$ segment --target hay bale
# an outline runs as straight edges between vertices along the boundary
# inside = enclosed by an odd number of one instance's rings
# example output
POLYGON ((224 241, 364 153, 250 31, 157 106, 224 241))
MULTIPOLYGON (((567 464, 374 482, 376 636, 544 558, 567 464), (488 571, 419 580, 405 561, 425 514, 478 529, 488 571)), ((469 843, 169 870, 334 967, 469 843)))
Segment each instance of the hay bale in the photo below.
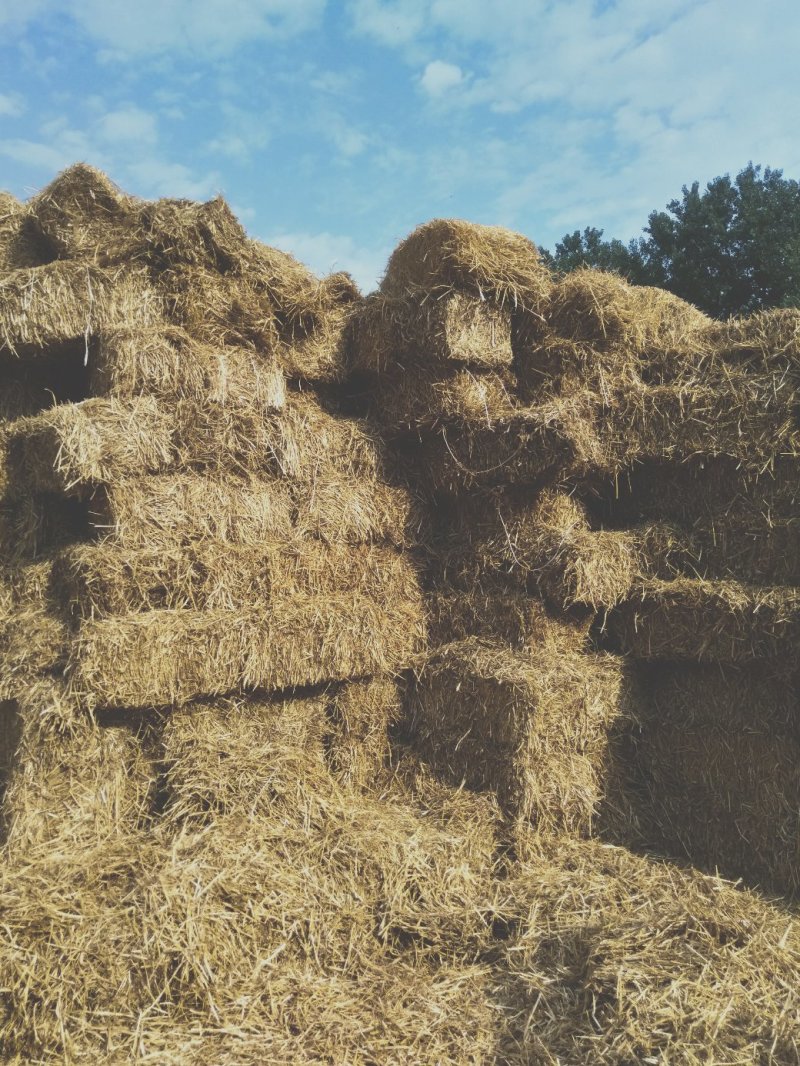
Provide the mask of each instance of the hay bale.
POLYGON ((39 232, 54 256, 60 259, 81 259, 103 263, 119 261, 135 250, 135 201, 121 192, 102 171, 83 163, 79 163, 66 169, 29 202, 28 208, 39 232))
POLYGON ((679 659, 732 662, 783 655, 794 650, 800 637, 800 589, 749 585, 733 582, 710 582, 699 579, 681 578, 670 581, 653 580, 644 583, 634 595, 609 613, 606 625, 611 638, 626 654, 643 659, 679 659))
POLYGON ((736 732, 721 727, 675 725, 656 722, 647 725, 637 737, 637 771, 644 783, 645 817, 651 829, 651 846, 661 852, 686 858, 694 865, 768 891, 793 896, 800 890, 800 744, 795 733, 736 732))
POLYGON ((143 394, 151 394, 162 400, 188 400, 213 407, 244 408, 265 414, 283 408, 286 396, 284 376, 277 364, 256 351, 229 346, 217 348, 201 344, 176 327, 150 330, 123 327, 101 333, 90 354, 90 387, 93 395, 127 399, 143 394))
POLYGON ((711 332, 715 351, 718 357, 731 364, 750 367, 758 371, 783 369, 796 378, 798 353, 800 349, 800 311, 796 308, 772 308, 746 317, 734 318, 722 323, 715 323, 711 332))
POLYGON ((51 256, 43 245, 34 229, 32 217, 28 208, 8 192, 0 191, 0 272, 4 272, 38 266, 49 261, 51 256))
POLYGON ((494 643, 504 643, 517 650, 528 650, 534 653, 541 647, 561 648, 565 651, 578 651, 586 645, 593 614, 579 611, 554 613, 541 599, 515 586, 514 581, 506 584, 484 579, 468 588, 455 587, 439 582, 425 597, 429 643, 432 648, 476 637, 494 643))
POLYGON ((60 671, 66 662, 70 640, 69 622, 52 593, 51 582, 52 562, 48 560, 10 568, 3 576, 0 602, 0 699, 16 699, 42 675, 60 671))
POLYGON ((242 611, 157 610, 96 621, 85 621, 71 650, 69 668, 77 689, 89 705, 104 707, 144 707, 183 703, 196 697, 259 689, 274 691, 329 681, 391 673, 405 668, 424 644, 425 634, 421 605, 418 600, 380 604, 355 594, 316 598, 299 596, 271 611, 258 606, 242 611))
POLYGON ((34 417, 18 420, 8 428, 10 474, 18 483, 43 492, 82 493, 94 485, 162 471, 177 460, 173 419, 151 396, 138 396, 127 402, 100 398, 90 399, 78 404, 63 404, 34 417))
POLYGON ((451 291, 435 298, 426 294, 400 297, 377 293, 367 299, 353 321, 353 337, 350 349, 350 370, 380 375, 397 368, 416 371, 435 366, 441 370, 466 366, 479 370, 497 370, 511 367, 513 356, 511 344, 511 312, 459 291, 451 291))
POLYGON ((138 205, 135 215, 136 236, 143 246, 143 254, 156 269, 182 264, 203 268, 223 274, 243 268, 248 242, 246 232, 234 215, 223 197, 218 196, 208 202, 199 203, 183 199, 163 199, 138 205))
POLYGON ((538 311, 551 286, 550 274, 540 260, 535 245, 523 236, 498 226, 485 226, 454 219, 437 219, 419 226, 391 254, 381 286, 382 293, 401 297, 420 289, 439 295, 454 289, 501 306, 538 311))
POLYGON ((337 273, 325 278, 310 290, 306 289, 281 305, 278 312, 281 323, 281 343, 278 350, 281 364, 289 377, 313 383, 329 383, 341 381, 349 372, 348 348, 350 323, 360 310, 363 300, 353 279, 347 273, 337 273))
POLYGON ((390 728, 400 720, 402 709, 402 693, 395 678, 372 678, 346 683, 332 692, 327 708, 328 730, 325 740, 327 763, 333 776, 344 785, 358 789, 375 789, 382 784, 391 754, 390 728))
POLYGON ((413 549, 425 540, 427 527, 425 511, 419 498, 408 488, 367 477, 338 476, 333 473, 310 483, 292 483, 291 491, 295 506, 294 523, 299 535, 315 537, 327 543, 359 544, 364 543, 388 544, 400 548, 413 549))
POLYGON ((498 1056, 505 1061, 621 1063, 626 1062, 710 1062, 757 1066, 767 1056, 784 1066, 797 1060, 800 1016, 795 990, 800 959, 800 926, 785 908, 719 880, 594 841, 538 840, 536 853, 516 870, 508 886, 513 902, 509 909, 513 931, 506 946, 502 970, 507 996, 508 1039, 499 1045, 498 1056))
POLYGON ((412 600, 419 592, 417 573, 406 556, 390 548, 324 544, 295 537, 290 540, 241 545, 205 539, 190 545, 167 546, 162 543, 138 549, 111 542, 77 545, 61 552, 53 567, 52 592, 67 609, 80 618, 99 618, 151 610, 244 610, 250 607, 279 608, 298 598, 313 597, 320 599, 350 591, 371 600, 391 602, 412 600))
POLYGON ((151 286, 146 272, 129 266, 106 270, 87 262, 54 262, 44 266, 15 270, 0 277, 0 351, 27 357, 47 348, 73 341, 84 341, 87 351, 90 338, 99 331, 125 325, 146 328, 159 322, 163 312, 161 300, 151 286))
POLYGON ((151 820, 156 775, 152 748, 143 725, 101 725, 81 713, 65 684, 53 679, 40 679, 18 694, 16 705, 21 727, 19 744, 12 762, 3 804, 3 814, 7 829, 7 846, 12 856, 35 852, 40 845, 49 847, 55 853, 64 848, 91 848, 93 844, 114 836, 124 839, 151 820))
POLYGON ((291 537, 293 505, 290 486, 280 482, 221 475, 206 475, 190 471, 157 476, 123 478, 99 487, 89 503, 91 523, 96 531, 124 545, 133 552, 156 544, 190 544, 208 539, 233 544, 253 545, 266 541, 291 537))
POLYGON ((517 398, 515 377, 511 372, 476 371, 465 368, 444 372, 434 369, 402 369, 379 376, 368 392, 371 415, 384 431, 394 434, 437 429, 441 425, 458 428, 475 426, 479 429, 492 429, 502 422, 512 420, 521 406, 517 398))
POLYGON ((421 668, 410 698, 411 727, 418 749, 446 779, 476 789, 495 789, 502 804, 518 821, 532 821, 538 832, 564 831, 587 835, 603 793, 604 768, 609 758, 609 731, 627 712, 623 661, 609 656, 578 654, 543 646, 530 656, 473 639, 434 650, 421 668))
MULTIPOLYGON (((712 325, 711 320, 691 304, 659 288, 631 285, 618 275, 589 268, 580 268, 564 276, 553 286, 545 314, 551 330, 558 336, 570 341, 590 343, 595 351, 635 355, 642 365, 654 369, 665 365, 674 369, 692 361, 709 347, 708 332, 712 325)), ((535 363, 537 353, 533 350, 529 354, 535 363)))
POLYGON ((493 423, 459 428, 441 427, 435 436, 423 437, 420 447, 406 454, 416 476, 428 489, 457 493, 509 484, 535 484, 576 473, 606 468, 606 458, 594 424, 592 406, 581 397, 517 410, 512 417, 499 419, 493 423))

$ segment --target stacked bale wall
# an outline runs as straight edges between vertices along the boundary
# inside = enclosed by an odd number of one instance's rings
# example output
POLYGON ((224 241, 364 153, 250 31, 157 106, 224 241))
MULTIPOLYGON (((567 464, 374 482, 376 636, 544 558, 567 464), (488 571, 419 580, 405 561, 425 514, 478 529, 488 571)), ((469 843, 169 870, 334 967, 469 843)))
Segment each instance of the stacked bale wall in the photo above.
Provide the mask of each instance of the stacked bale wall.
POLYGON ((0 1057, 12 1061, 512 1063, 657 1061, 796 1062, 800 1051, 800 930, 784 905, 595 838, 658 848, 787 892, 794 888, 796 678, 784 664, 795 645, 794 532, 793 400, 780 386, 795 364, 791 314, 717 328, 677 300, 592 273, 554 283, 528 240, 503 230, 444 220, 418 229, 392 256, 380 293, 363 300, 346 274, 318 280, 289 256, 250 241, 223 201, 143 203, 120 192, 97 170, 75 166, 27 204, 0 201, 0 359, 3 831, 0 883, 0 1057), (759 841, 747 858, 728 842, 726 812, 738 802, 737 827, 759 841), (687 790, 715 814, 706 822, 681 814, 687 790), (758 774, 758 759, 779 758, 780 774, 758 774), (697 641, 696 612, 715 621, 697 641))

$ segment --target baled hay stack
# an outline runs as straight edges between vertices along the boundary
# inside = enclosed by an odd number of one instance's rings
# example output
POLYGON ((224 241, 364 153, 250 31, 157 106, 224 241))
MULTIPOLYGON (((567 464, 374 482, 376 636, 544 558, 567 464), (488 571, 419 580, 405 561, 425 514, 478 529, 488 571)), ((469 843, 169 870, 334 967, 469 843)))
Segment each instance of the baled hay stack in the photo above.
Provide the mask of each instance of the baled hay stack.
POLYGON ((798 354, 800 350, 800 311, 796 308, 776 308, 756 313, 748 317, 736 318, 715 325, 712 331, 715 353, 729 364, 767 371, 782 368, 796 378, 798 354))
POLYGON ((619 469, 632 462, 651 460, 683 461, 694 456, 726 456, 755 470, 763 470, 776 456, 797 457, 800 453, 800 434, 796 422, 797 394, 785 379, 781 381, 770 375, 729 376, 725 382, 693 383, 686 385, 633 385, 608 396, 599 417, 604 427, 609 464, 619 469))
POLYGON ((0 271, 4 272, 38 266, 51 258, 35 231, 29 209, 9 193, 2 191, 0 195, 0 271))
POLYGON ((328 704, 328 734, 326 738, 326 755, 330 771, 343 785, 359 789, 375 789, 382 786, 391 756, 390 732, 402 716, 403 694, 397 680, 389 677, 378 677, 344 683, 331 693, 328 704))
POLYGON ((128 258, 133 246, 136 202, 122 193, 102 172, 86 164, 77 164, 64 171, 29 203, 28 207, 36 227, 55 259, 80 259, 101 264, 128 258))
POLYGON ((647 697, 647 718, 655 728, 661 724, 674 728, 683 728, 694 732, 714 728, 726 733, 740 732, 762 735, 794 735, 800 739, 800 723, 797 716, 797 686, 800 674, 793 658, 774 658, 741 663, 642 662, 637 664, 636 671, 647 697))
POLYGON ((238 545, 206 539, 189 546, 156 545, 137 549, 115 543, 83 544, 64 550, 54 564, 53 591, 60 601, 81 618, 99 618, 155 609, 238 610, 261 604, 278 609, 306 596, 318 598, 350 592, 378 602, 410 601, 418 596, 417 574, 406 556, 390 548, 347 545, 325 545, 317 541, 295 538, 285 541, 238 545))
POLYGON ((35 851, 38 846, 46 846, 54 851, 92 846, 115 835, 123 840, 150 820, 156 780, 154 750, 143 725, 102 725, 81 713, 66 686, 56 679, 42 679, 28 686, 6 713, 3 729, 14 727, 9 715, 18 715, 19 741, 12 759, 3 804, 3 814, 7 832, 7 848, 19 855, 35 851))
POLYGON ((208 539, 233 544, 253 545, 269 540, 288 539, 292 533, 293 504, 290 484, 221 474, 205 475, 190 470, 175 474, 124 478, 98 488, 89 502, 89 518, 95 531, 126 545, 131 552, 157 544, 190 544, 208 539))
POLYGON ((85 500, 53 493, 26 492, 15 482, 8 485, 6 495, 0 499, 0 554, 8 567, 26 566, 31 562, 49 559, 58 548, 87 538, 91 531, 85 500))
POLYGON ((643 583, 638 591, 608 614, 607 624, 610 635, 625 653, 636 658, 734 662, 795 653, 800 637, 800 588, 766 587, 727 581, 710 582, 699 579, 680 578, 670 581, 653 580, 643 583))
POLYGON ((531 391, 572 388, 578 381, 597 386, 612 385, 618 380, 643 378, 648 381, 668 381, 696 363, 712 345, 708 335, 712 322, 692 305, 661 289, 631 285, 617 275, 582 267, 560 279, 554 286, 544 312, 548 328, 536 331, 517 346, 520 372, 531 391))
POLYGON ((439 581, 425 597, 429 641, 431 648, 476 637, 490 642, 507 644, 513 649, 535 651, 542 646, 576 652, 585 647, 594 614, 586 611, 553 612, 540 598, 529 593, 514 580, 506 582, 484 577, 465 588, 462 583, 455 587, 439 581))
POLYGON ((477 372, 469 368, 457 369, 444 374, 436 368, 417 370, 413 368, 399 370, 380 376, 368 395, 372 416, 384 431, 394 434, 434 430, 442 425, 463 428, 493 429, 498 423, 513 419, 521 406, 517 398, 515 377, 512 372, 477 372))
POLYGON ((298 534, 315 537, 329 543, 371 543, 392 545, 398 548, 413 549, 427 538, 427 517, 418 497, 409 488, 370 478, 327 475, 314 483, 293 483, 291 489, 296 508, 295 523, 298 534))
POLYGON ((5 577, 0 605, 0 699, 17 698, 41 675, 54 674, 62 671, 67 659, 70 637, 67 620, 51 589, 52 562, 47 561, 29 564, 10 571, 5 577))
POLYGON ((510 312, 457 290, 439 296, 426 294, 402 297, 374 294, 364 302, 353 322, 353 337, 350 350, 351 370, 378 375, 400 368, 411 372, 437 367, 442 374, 449 368, 470 367, 476 370, 488 371, 510 368, 513 360, 510 312))
POLYGON ((183 703, 196 697, 259 689, 273 691, 330 681, 392 673, 404 669, 424 645, 425 633, 422 606, 418 599, 380 604, 356 593, 316 597, 298 597, 271 610, 257 604, 245 610, 154 610, 84 623, 71 651, 70 673, 85 702, 98 707, 144 707, 183 703))
POLYGON ((413 462, 416 475, 430 489, 457 493, 509 484, 534 484, 575 473, 605 469, 607 462, 594 420, 594 405, 582 397, 572 397, 518 410, 511 416, 460 427, 441 427, 435 435, 425 439, 409 460, 413 462))
POLYGON ((511 1003, 510 1043, 501 1046, 497 1058, 506 1062, 588 1063, 611 1066, 627 1063, 724 1063, 728 1066, 793 1066, 800 1054, 800 1002, 797 991, 800 975, 800 928, 795 917, 760 897, 691 870, 683 870, 595 841, 562 840, 538 840, 539 853, 520 866, 507 885, 519 917, 504 956, 506 991, 511 1003))
POLYGON ((473 639, 434 650, 422 666, 410 697, 411 728, 419 751, 449 780, 475 789, 496 791, 503 806, 520 822, 532 821, 538 832, 566 831, 589 834, 595 813, 603 797, 604 775, 610 762, 609 733, 629 713, 623 662, 615 657, 572 653, 545 645, 526 655, 473 639))
POLYGON ((161 471, 174 464, 177 458, 173 418, 151 396, 140 396, 128 401, 99 398, 86 400, 81 403, 60 405, 40 415, 18 421, 9 428, 9 457, 10 471, 17 483, 44 492, 85 492, 90 486, 161 471))
POLYGON ((281 364, 289 377, 315 383, 339 382, 349 372, 349 324, 358 313, 363 300, 352 278, 347 273, 337 273, 323 279, 309 292, 303 292, 281 308, 281 341, 278 352, 281 364))
POLYGON ((89 339, 100 330, 124 325, 146 328, 159 322, 163 312, 162 302, 151 286, 145 271, 128 267, 105 270, 90 263, 76 262, 54 262, 46 266, 15 270, 0 277, 0 351, 29 356, 39 350, 70 342, 84 343, 88 351, 89 339))
POLYGON ((284 375, 276 360, 254 350, 229 346, 218 348, 201 344, 176 327, 145 330, 123 327, 101 332, 89 359, 91 391, 93 395, 127 399, 143 394, 153 395, 162 400, 182 400, 251 410, 265 414, 283 408, 286 395, 284 375))
POLYGON ((607 531, 591 529, 586 509, 575 496, 566 491, 547 488, 538 493, 530 488, 497 490, 478 500, 457 501, 450 530, 444 532, 442 565, 454 578, 471 583, 486 573, 508 574, 529 585, 537 587, 556 608, 584 605, 594 608, 614 605, 626 596, 647 565, 641 535, 635 531, 607 531))
POLYGON ((638 775, 646 782, 644 820, 651 825, 651 846, 661 852, 687 858, 692 864, 773 892, 795 896, 800 888, 800 743, 795 735, 729 731, 724 728, 673 726, 654 721, 643 729, 636 742, 638 775))
POLYGON ((244 272, 248 239, 245 231, 223 198, 219 196, 205 203, 176 199, 163 199, 138 205, 136 214, 137 236, 142 242, 147 260, 155 270, 168 268, 178 264, 205 269, 223 274, 236 271, 244 272))
POLYGON ((389 295, 403 297, 424 289, 437 297, 451 290, 458 290, 500 306, 538 312, 550 289, 551 279, 532 242, 521 235, 497 226, 484 226, 459 220, 438 219, 419 226, 392 252, 380 290, 389 295))

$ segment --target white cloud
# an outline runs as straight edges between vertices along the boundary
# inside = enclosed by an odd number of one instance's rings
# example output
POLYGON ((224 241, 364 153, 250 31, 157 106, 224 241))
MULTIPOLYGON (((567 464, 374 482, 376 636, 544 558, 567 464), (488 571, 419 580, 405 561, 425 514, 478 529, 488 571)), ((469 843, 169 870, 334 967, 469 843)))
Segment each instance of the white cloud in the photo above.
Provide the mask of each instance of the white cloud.
POLYGON ((19 117, 24 111, 24 103, 21 97, 17 94, 0 94, 0 116, 5 117, 19 117))
POLYGON ((323 276, 336 271, 348 271, 363 291, 368 292, 376 287, 385 267, 391 248, 366 248, 358 244, 352 237, 324 232, 319 233, 285 232, 266 237, 264 242, 292 254, 318 275, 323 276))
POLYGON ((201 200, 211 197, 219 190, 220 178, 218 174, 213 173, 198 177, 185 165, 167 161, 154 157, 147 157, 128 164, 125 169, 136 188, 131 190, 147 197, 159 197, 163 196, 201 200))
POLYGON ((420 84, 423 89, 432 96, 439 96, 462 83, 464 79, 463 72, 459 66, 438 60, 428 63, 420 79, 420 84))
POLYGON ((158 138, 156 117, 136 106, 129 105, 106 113, 98 122, 98 133, 105 141, 122 144, 152 145, 158 138))
POLYGON ((27 0, 24 5, 15 0, 0 0, 0 26, 18 27, 33 21, 41 15, 56 14, 69 16, 92 38, 105 47, 123 55, 175 51, 218 55, 230 52, 247 42, 296 34, 307 30, 321 19, 327 0, 139 0, 136 4, 116 3, 105 0, 27 0))
POLYGON ((380 43, 392 46, 405 45, 416 39, 421 33, 429 17, 427 0, 366 0, 353 0, 350 6, 350 14, 356 32, 372 38, 380 43))

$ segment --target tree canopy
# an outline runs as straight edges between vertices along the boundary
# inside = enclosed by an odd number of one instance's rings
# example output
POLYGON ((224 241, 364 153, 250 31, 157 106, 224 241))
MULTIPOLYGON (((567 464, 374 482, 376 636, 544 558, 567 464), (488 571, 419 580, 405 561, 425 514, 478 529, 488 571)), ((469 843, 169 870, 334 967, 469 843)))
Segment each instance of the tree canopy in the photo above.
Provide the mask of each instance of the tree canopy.
POLYGON ((557 272, 566 273, 582 265, 617 271, 635 284, 658 285, 695 304, 707 313, 720 318, 771 307, 800 306, 800 182, 784 178, 782 171, 749 164, 733 180, 728 174, 714 179, 701 192, 699 182, 683 187, 681 198, 670 201, 664 211, 651 211, 642 236, 626 244, 619 240, 603 240, 603 230, 591 227, 565 235, 551 254, 544 249, 543 256, 557 272))

